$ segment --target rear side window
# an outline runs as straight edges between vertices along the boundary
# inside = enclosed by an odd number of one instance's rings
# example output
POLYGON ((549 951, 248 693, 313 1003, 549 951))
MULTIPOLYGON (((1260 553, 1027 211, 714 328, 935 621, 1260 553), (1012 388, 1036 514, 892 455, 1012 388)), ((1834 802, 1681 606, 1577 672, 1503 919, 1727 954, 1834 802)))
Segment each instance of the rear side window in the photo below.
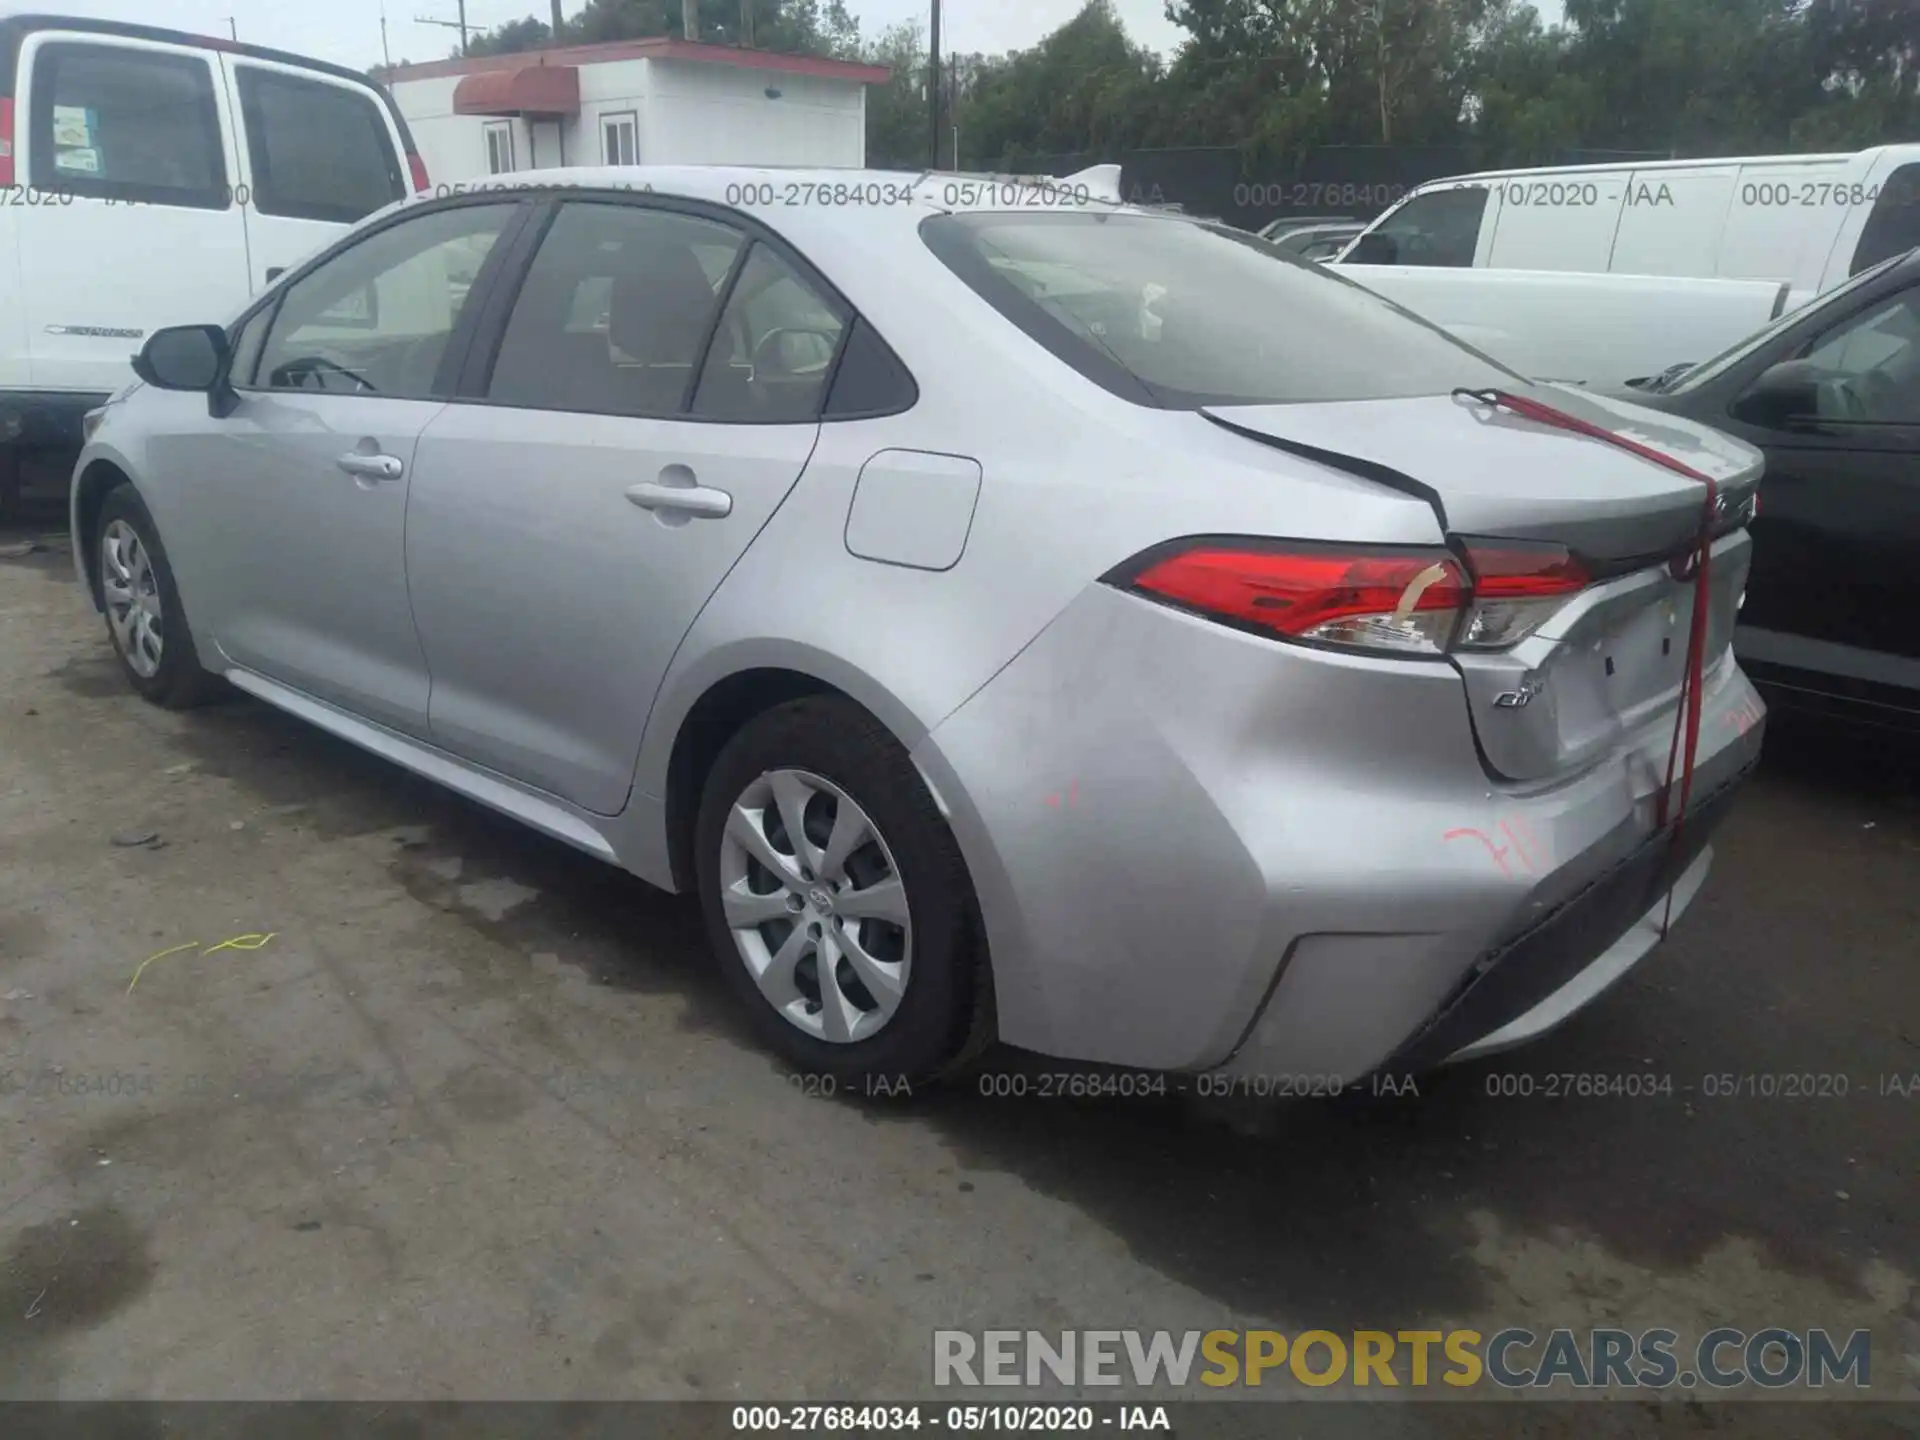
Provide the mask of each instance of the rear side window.
POLYGON ((818 416, 846 325, 838 311, 766 244, 756 244, 736 280, 709 351, 695 399, 694 413, 701 418, 747 422, 797 422, 818 416))
POLYGON ((1920 162, 1898 167, 1882 186, 1864 227, 1850 266, 1850 274, 1856 274, 1890 256, 1901 254, 1920 244, 1920 162))
POLYGON ((380 103, 367 91, 243 65, 235 69, 252 170, 252 203, 262 214, 350 224, 408 193, 380 103))
POLYGON ((1489 194, 1483 186, 1473 185, 1416 194, 1366 235, 1345 262, 1463 268, 1472 267, 1489 194))
POLYGON ((87 197, 219 210, 231 205, 211 68, 205 59, 121 46, 60 42, 39 49, 33 70, 31 113, 32 185, 87 197))
POLYGON ((729 226, 680 213, 632 206, 577 202, 563 205, 526 275, 495 360, 487 395, 494 403, 531 408, 659 417, 681 414, 720 302, 719 291, 746 240, 729 226))
POLYGON ((923 221, 920 232, 930 248, 974 290, 1043 347, 1101 386, 1138 404, 1162 408, 1371 399, 1448 393, 1453 388, 1511 385, 1517 376, 1399 307, 1321 267, 1293 260, 1259 238, 1169 217, 1075 212, 947 215, 923 221))

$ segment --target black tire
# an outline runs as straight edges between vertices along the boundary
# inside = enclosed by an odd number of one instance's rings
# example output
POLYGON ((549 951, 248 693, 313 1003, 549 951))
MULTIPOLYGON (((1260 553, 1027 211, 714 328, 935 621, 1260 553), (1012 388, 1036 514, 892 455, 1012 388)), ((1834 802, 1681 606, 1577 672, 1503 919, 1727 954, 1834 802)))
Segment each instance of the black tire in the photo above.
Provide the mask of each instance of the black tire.
POLYGON ((114 635, 110 619, 107 626, 109 643, 130 685, 146 701, 165 708, 179 710, 206 704, 226 693, 224 682, 201 666, 170 563, 151 516, 136 490, 128 483, 114 487, 103 500, 89 543, 93 548, 91 564, 100 565, 99 545, 110 523, 120 519, 133 529, 149 558, 161 605, 162 660, 152 676, 142 676, 133 668, 114 635))
POLYGON ((901 1094, 900 1084, 923 1085, 960 1069, 993 1040, 991 978, 971 887, 957 844, 903 747, 868 711, 839 696, 812 696, 782 704, 749 721, 723 748, 708 775, 695 828, 695 874, 710 944, 723 973, 766 1043, 804 1074, 831 1077, 843 1093, 901 1094), (723 832, 732 803, 763 773, 783 768, 809 771, 837 785, 858 803, 884 835, 907 895, 913 935, 912 969, 897 1011, 879 1032, 864 1040, 837 1045, 801 1031, 762 996, 736 946, 722 908, 720 866, 723 832))

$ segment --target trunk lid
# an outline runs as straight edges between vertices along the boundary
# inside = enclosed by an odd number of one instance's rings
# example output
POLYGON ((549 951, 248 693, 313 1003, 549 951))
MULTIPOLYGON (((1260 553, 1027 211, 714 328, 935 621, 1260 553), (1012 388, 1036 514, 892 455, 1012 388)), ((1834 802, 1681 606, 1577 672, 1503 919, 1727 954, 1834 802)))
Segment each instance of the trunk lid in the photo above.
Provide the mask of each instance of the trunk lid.
MULTIPOLYGON (((1528 540, 1558 543, 1576 554, 1597 578, 1528 637, 1508 650, 1454 653, 1483 755, 1492 772, 1515 781, 1542 781, 1582 768, 1676 703, 1684 676, 1695 580, 1680 563, 1699 531, 1706 496, 1700 483, 1612 445, 1449 396, 1386 400, 1210 408, 1208 418, 1246 437, 1428 499, 1451 541, 1528 540)), ((1714 478, 1725 501, 1709 573, 1708 669, 1727 654, 1751 547, 1741 526, 1763 470, 1759 451, 1696 423, 1568 388, 1534 385, 1509 388, 1666 454, 1714 478)))

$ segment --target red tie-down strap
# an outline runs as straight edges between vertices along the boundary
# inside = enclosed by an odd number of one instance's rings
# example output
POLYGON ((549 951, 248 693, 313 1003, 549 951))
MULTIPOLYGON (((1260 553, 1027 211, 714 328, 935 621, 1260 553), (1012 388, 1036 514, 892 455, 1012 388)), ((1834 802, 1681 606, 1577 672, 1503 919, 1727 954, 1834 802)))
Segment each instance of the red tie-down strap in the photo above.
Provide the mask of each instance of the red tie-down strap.
MULTIPOLYGON (((1667 825, 1669 801, 1679 763, 1680 795, 1669 844, 1678 845, 1690 798, 1704 698, 1704 665, 1709 613, 1709 579, 1712 526, 1719 488, 1715 478, 1665 453, 1542 402, 1497 389, 1473 390, 1455 389, 1454 398, 1467 397, 1488 408, 1503 409, 1530 420, 1608 443, 1702 484, 1706 488, 1701 523, 1694 541, 1694 595, 1680 710, 1677 714, 1665 780, 1656 805, 1656 829, 1667 825), (1684 763, 1680 742, 1684 732, 1684 763)), ((1673 891, 1669 888, 1660 933, 1664 940, 1671 920, 1673 891)))

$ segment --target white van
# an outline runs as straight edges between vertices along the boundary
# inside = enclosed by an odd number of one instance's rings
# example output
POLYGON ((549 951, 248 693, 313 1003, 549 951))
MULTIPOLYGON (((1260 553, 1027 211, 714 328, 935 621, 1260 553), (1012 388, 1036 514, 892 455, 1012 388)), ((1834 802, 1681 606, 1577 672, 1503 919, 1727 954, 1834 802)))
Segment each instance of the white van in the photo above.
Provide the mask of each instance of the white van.
POLYGON ((62 16, 0 16, 0 257, 0 449, 0 515, 19 494, 24 456, 78 453, 83 415, 131 378, 130 357, 156 328, 234 311, 278 275, 367 214, 428 184, 403 119, 385 90, 352 70, 273 50, 130 23, 62 16))
POLYGON ((1341 265, 1382 265, 1588 272, 1785 281, 1796 305, 1895 253, 1920 245, 1920 144, 1882 146, 1852 154, 1820 154, 1494 171, 1427 182, 1375 220, 1337 259, 1341 265))

